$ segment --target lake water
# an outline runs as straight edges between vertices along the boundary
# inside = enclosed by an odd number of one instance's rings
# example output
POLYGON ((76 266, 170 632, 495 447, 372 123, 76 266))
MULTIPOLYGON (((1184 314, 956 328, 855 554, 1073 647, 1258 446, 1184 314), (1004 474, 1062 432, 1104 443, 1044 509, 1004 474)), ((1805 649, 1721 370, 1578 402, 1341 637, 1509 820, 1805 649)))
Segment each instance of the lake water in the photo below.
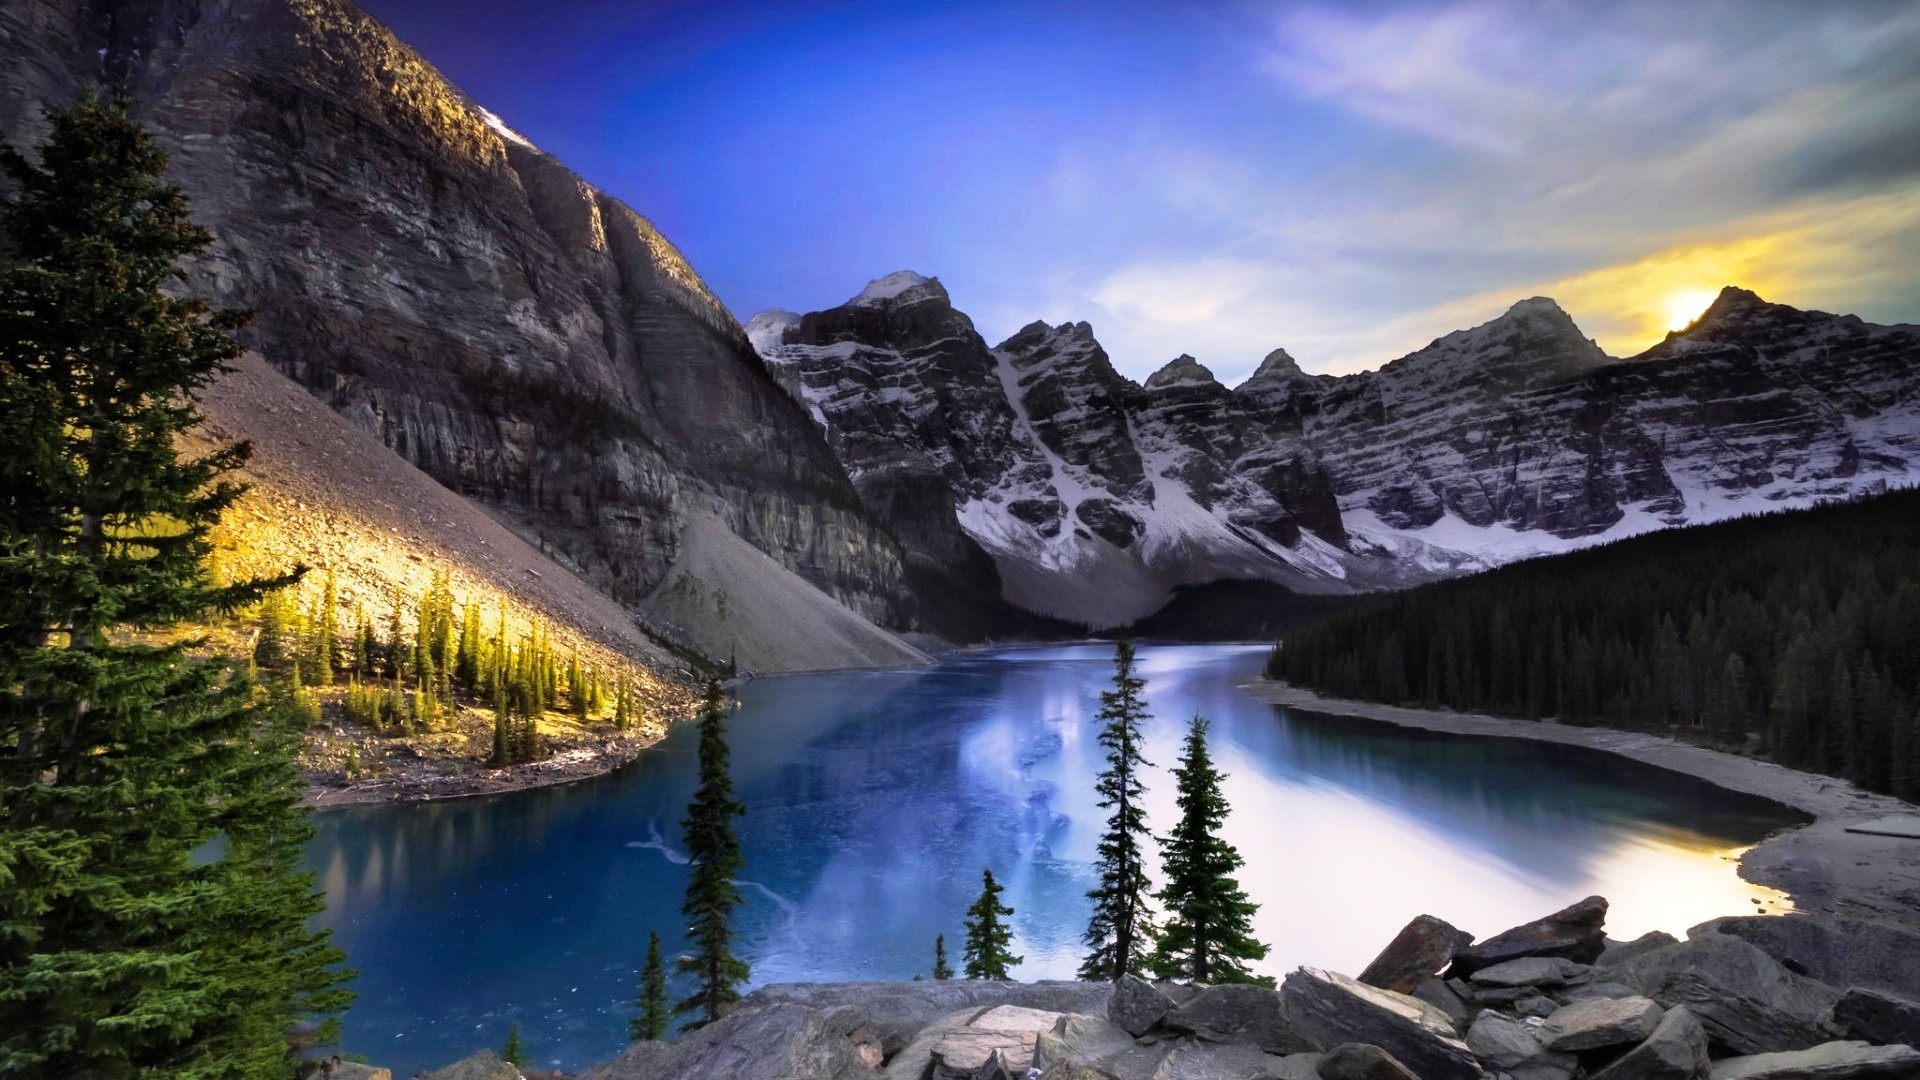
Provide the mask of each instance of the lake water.
MULTIPOLYGON (((1267 706, 1239 689, 1258 674, 1266 649, 1241 646, 1142 647, 1152 709, 1150 803, 1156 830, 1172 818, 1172 768, 1188 717, 1205 714, 1233 810, 1227 833, 1248 861, 1241 882, 1262 906, 1255 927, 1274 950, 1264 970, 1278 975, 1303 962, 1356 973, 1411 916, 1427 911, 1484 936, 1597 892, 1611 898, 1614 936, 1684 928, 1713 915, 1777 908, 1778 896, 1736 877, 1736 853, 1794 819, 1787 811, 1670 773, 1586 750, 1513 740, 1439 736, 1267 706)), ((743 686, 731 733, 747 867, 740 925, 755 981, 905 979, 930 970, 934 935, 945 932, 956 969, 963 914, 987 865, 1007 884, 1023 978, 1070 977, 1077 965, 1099 815, 1090 787, 1100 759, 1092 719, 1111 668, 1111 647, 1090 645, 970 654, 932 669, 769 678, 743 686)), ((499 1043, 516 1020, 537 1063, 576 1068, 620 1050, 649 928, 677 949, 685 868, 677 824, 694 782, 694 729, 685 724, 625 771, 591 782, 483 799, 323 812, 311 855, 331 902, 327 922, 360 973, 344 1046, 405 1076, 499 1043)))

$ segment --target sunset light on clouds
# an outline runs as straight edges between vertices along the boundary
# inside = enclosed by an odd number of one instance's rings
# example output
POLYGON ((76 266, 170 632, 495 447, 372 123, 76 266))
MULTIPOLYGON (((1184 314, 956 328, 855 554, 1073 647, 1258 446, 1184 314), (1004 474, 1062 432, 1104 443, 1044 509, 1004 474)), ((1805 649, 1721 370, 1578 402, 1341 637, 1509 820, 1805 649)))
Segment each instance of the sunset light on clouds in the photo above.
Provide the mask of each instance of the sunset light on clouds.
POLYGON ((499 0, 481 0, 450 21, 443 0, 375 0, 370 5, 522 133, 655 217, 739 317, 771 306, 808 310, 840 303, 869 279, 905 267, 938 277, 991 341, 1034 319, 1089 321, 1121 370, 1137 378, 1186 351, 1232 382, 1281 345, 1312 371, 1370 368, 1532 295, 1551 295, 1611 354, 1632 355, 1699 313, 1726 284, 1778 301, 1898 323, 1920 320, 1920 6, 1885 3, 1788 4, 1230 3, 1184 5, 947 4, 912 10, 877 4, 728 6, 584 4, 537 18, 499 0), (530 53, 566 63, 510 63, 530 53))

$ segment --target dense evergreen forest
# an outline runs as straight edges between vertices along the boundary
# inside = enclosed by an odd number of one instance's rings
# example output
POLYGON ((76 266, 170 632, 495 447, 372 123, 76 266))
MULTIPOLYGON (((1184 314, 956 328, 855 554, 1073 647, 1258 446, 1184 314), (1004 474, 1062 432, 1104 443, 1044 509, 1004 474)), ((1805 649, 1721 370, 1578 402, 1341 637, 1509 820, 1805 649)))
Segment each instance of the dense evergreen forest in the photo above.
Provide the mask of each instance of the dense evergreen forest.
POLYGON ((1643 730, 1678 729, 1691 738, 1767 755, 1780 763, 1848 778, 1862 786, 1912 799, 1920 794, 1920 493, 1909 489, 1855 502, 1650 534, 1570 554, 1536 559, 1458 580, 1422 587, 1287 635, 1268 661, 1268 674, 1330 695, 1643 730))

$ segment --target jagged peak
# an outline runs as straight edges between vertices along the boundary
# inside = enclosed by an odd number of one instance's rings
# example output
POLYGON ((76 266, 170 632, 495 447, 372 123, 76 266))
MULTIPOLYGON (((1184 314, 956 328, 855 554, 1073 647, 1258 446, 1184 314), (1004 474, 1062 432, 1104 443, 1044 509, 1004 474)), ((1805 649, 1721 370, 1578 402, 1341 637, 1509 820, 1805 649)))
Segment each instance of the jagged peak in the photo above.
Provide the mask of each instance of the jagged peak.
POLYGON ((1220 385, 1212 372, 1190 355, 1182 354, 1148 377, 1144 385, 1146 389, 1153 390, 1178 385, 1205 384, 1220 385))
POLYGON ((1727 318, 1734 315, 1773 306, 1753 291, 1735 285, 1727 285, 1722 288, 1708 308, 1697 317, 1691 325, 1696 326, 1727 318))
POLYGON ((1299 366, 1297 361, 1283 348, 1276 348, 1265 356, 1253 374, 1245 381, 1250 382, 1276 380, 1287 380, 1301 377, 1305 374, 1299 366))
POLYGON ((916 302, 926 299, 937 299, 943 302, 949 302, 949 296, 937 278, 931 278, 912 271, 901 270, 874 279, 858 294, 845 303, 846 307, 881 307, 903 302, 916 302))

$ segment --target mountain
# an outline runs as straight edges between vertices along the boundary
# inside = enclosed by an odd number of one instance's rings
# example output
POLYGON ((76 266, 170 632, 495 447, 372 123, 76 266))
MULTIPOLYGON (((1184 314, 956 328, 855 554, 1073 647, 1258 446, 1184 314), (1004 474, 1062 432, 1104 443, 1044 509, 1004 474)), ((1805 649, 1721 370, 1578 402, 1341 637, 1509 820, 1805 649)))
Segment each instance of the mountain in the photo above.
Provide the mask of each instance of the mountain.
MULTIPOLYGON (((1285 350, 1272 351, 1249 379, 1229 390, 1195 357, 1178 356, 1139 385, 1117 373, 1087 323, 1032 324, 990 349, 937 280, 904 272, 878 279, 845 305, 817 313, 768 312, 749 323, 755 347, 816 420, 866 499, 913 550, 962 552, 968 538, 994 559, 1007 598, 1027 609, 1106 628, 1137 622, 1183 587, 1223 581, 1267 581, 1295 594, 1339 594, 1407 584, 1640 532, 1911 483, 1920 473, 1920 330, 1776 305, 1730 287, 1695 324, 1631 360, 1608 357, 1551 298, 1527 298, 1486 324, 1447 335, 1377 370, 1341 377, 1306 374, 1285 350)), ((1185 592, 1188 608, 1210 594, 1185 592)))
MULTIPOLYGON (((0 139, 30 147, 44 134, 43 109, 69 102, 88 85, 125 85, 133 113, 171 156, 171 173, 218 242, 191 271, 190 288, 257 314, 244 340, 273 366, 440 483, 484 505, 512 529, 626 606, 642 605, 695 545, 718 540, 710 521, 816 591, 808 601, 898 629, 940 629, 940 608, 915 599, 899 544, 871 515, 807 415, 772 379, 738 324, 669 241, 636 211, 591 186, 477 105, 380 24, 344 0, 9 0, 0 14, 0 139)), ((723 655, 733 642, 695 626, 685 628, 701 647, 723 655)), ((823 667, 867 661, 820 655, 823 667)), ((754 566, 727 556, 705 565, 754 566)))

